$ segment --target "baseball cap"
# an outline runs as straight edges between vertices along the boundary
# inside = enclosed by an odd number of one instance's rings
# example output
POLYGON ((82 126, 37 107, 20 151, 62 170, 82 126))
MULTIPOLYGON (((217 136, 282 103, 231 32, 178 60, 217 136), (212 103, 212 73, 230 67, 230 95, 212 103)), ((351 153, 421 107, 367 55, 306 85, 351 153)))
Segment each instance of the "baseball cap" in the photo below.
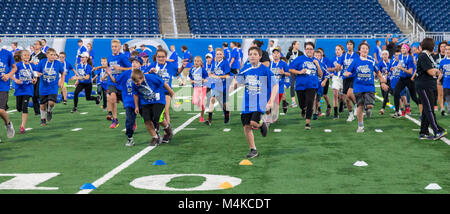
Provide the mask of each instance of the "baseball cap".
POLYGON ((89 57, 89 53, 88 52, 84 52, 79 56, 82 57, 89 57))
POLYGON ((207 57, 213 58, 212 54, 208 53, 209 54, 206 54, 205 58, 209 58, 207 57))
POLYGON ((213 48, 213 46, 211 44, 207 47, 212 48, 213 48))
POLYGON ((130 62, 137 61, 142 65, 143 63, 143 61, 141 57, 133 57, 129 59, 130 62))

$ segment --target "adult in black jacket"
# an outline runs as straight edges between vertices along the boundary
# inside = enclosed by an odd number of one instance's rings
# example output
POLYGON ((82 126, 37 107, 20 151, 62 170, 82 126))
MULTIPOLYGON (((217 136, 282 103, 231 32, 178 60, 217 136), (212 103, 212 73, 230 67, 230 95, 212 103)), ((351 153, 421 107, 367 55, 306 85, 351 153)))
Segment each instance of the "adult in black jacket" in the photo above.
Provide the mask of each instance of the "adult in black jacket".
MULTIPOLYGON (((35 51, 31 54, 30 61, 32 63, 36 65, 43 59, 47 58, 45 53, 42 52, 41 47, 42 49, 42 44, 40 40, 36 40, 34 43, 34 49, 35 51)), ((34 91, 33 98, 32 98, 35 115, 40 115, 39 95, 39 83, 40 79, 38 76, 36 84, 34 84, 34 91)))

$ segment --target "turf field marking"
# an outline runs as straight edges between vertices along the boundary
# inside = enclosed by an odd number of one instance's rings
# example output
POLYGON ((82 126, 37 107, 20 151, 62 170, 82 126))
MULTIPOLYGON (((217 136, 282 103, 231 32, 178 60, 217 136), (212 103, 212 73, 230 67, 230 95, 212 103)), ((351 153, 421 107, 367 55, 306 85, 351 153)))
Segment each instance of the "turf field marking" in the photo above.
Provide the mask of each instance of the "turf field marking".
POLYGON ((122 132, 126 132, 126 129, 123 129, 122 132))
POLYGON ((33 129, 34 128, 26 128, 25 131, 29 131, 33 129))
POLYGON ((282 113, 279 114, 283 116, 286 114, 282 112, 282 113))
MULTIPOLYGON (((122 171, 141 158, 156 147, 152 146, 148 146, 138 153, 109 172, 104 175, 100 178, 92 183, 94 186, 98 188, 105 183, 111 179, 116 175, 122 171)), ((192 117, 185 122, 174 130, 173 133, 175 135, 180 131, 187 127, 187 126, 198 118, 200 117, 200 113, 198 113, 192 117)), ((76 193, 77 194, 88 194, 93 190, 89 189, 86 189, 88 190, 82 190, 76 193)), ((232 92, 230 95, 231 96, 243 88, 244 87, 240 87, 232 92)), ((219 102, 216 102, 214 106, 218 106, 219 102)))
POLYGON ((186 114, 191 115, 195 115, 199 113, 191 112, 186 114))
POLYGON ((333 131, 330 129, 325 129, 324 132, 325 132, 329 133, 333 131))
POLYGON ((11 113, 16 112, 18 111, 15 109, 7 111, 7 113, 11 113))
POLYGON ((427 190, 441 190, 442 188, 436 183, 432 183, 428 185, 424 188, 427 190))
POLYGON ((281 132, 283 130, 281 129, 274 129, 274 132, 281 132))
POLYGON ((380 129, 375 129, 375 132, 380 133, 382 133, 384 131, 380 129))
POLYGON ((232 130, 230 128, 226 128, 222 131, 226 132, 230 132, 232 130))
MULTIPOLYGON (((405 119, 406 118, 415 123, 419 126, 421 125, 420 121, 416 120, 418 119, 413 118, 408 115, 405 115, 405 119)), ((444 137, 443 137, 439 140, 441 140, 447 144, 450 145, 450 140, 444 137)), ((380 97, 376 95, 374 96, 379 100, 383 102, 383 98, 380 97)), ((392 108, 393 106, 389 104, 388 106, 392 108)), ((433 131, 431 130, 433 129, 429 128, 430 131, 433 131)))
POLYGON ((368 164, 364 161, 357 161, 352 165, 361 167, 368 166, 368 164))
POLYGON ((74 131, 79 131, 83 129, 81 128, 77 128, 70 130, 72 131, 76 132, 74 131))
POLYGON ((183 130, 198 130, 195 128, 186 128, 183 130))

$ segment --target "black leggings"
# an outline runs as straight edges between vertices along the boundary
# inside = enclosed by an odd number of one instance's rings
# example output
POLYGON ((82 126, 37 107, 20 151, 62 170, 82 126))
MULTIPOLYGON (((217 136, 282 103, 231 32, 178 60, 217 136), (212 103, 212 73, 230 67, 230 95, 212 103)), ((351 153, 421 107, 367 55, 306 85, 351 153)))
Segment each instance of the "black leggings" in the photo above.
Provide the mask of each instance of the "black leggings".
POLYGON ((28 113, 28 107, 29 99, 32 97, 27 95, 23 95, 21 96, 17 96, 16 99, 16 108, 18 112, 22 112, 26 114, 28 113))
POLYGON ((87 101, 94 101, 98 98, 95 96, 91 96, 92 88, 92 83, 79 83, 76 88, 74 94, 74 107, 77 107, 78 101, 78 97, 80 92, 84 89, 85 91, 85 96, 87 101))
POLYGON ((290 90, 291 98, 294 97, 295 97, 295 74, 291 74, 290 90))
POLYGON ((316 89, 308 89, 304 90, 297 90, 297 95, 299 106, 302 111, 306 111, 306 119, 311 119, 313 112, 314 99, 316 94, 316 89))
POLYGON ((37 81, 34 85, 34 92, 32 100, 33 104, 34 111, 36 115, 39 115, 40 113, 39 95, 39 83, 40 79, 38 76, 37 81))
POLYGON ((400 101, 400 95, 402 90, 406 87, 408 87, 412 100, 418 105, 419 103, 419 101, 417 97, 415 89, 415 85, 413 81, 411 79, 407 78, 400 78, 398 81, 394 90, 394 97, 395 111, 397 112, 399 111, 400 101))
POLYGON ((388 89, 388 91, 386 91, 382 90, 381 86, 381 82, 380 81, 380 86, 383 98, 382 110, 383 108, 384 110, 386 106, 389 101, 389 93, 392 93, 392 89, 390 87, 390 81, 388 78, 386 85, 387 83, 388 89))
POLYGON ((431 127, 434 133, 435 134, 440 131, 445 130, 437 124, 436 117, 434 113, 434 107, 433 103, 437 102, 436 101, 435 91, 430 89, 426 90, 424 89, 420 89, 422 90, 418 90, 419 98, 421 102, 423 105, 422 116, 421 125, 421 129, 420 134, 429 134, 428 126, 429 127, 431 127))

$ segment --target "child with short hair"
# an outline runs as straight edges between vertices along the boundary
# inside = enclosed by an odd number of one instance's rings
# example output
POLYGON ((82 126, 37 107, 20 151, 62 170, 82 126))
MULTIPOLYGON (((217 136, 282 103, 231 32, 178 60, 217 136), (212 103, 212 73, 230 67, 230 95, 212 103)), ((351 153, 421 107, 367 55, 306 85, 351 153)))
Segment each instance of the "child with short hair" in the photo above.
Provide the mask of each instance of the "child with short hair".
POLYGON ((74 106, 71 112, 73 113, 78 111, 77 110, 79 93, 83 90, 85 91, 85 95, 86 101, 95 101, 97 105, 100 103, 99 96, 93 96, 91 95, 92 89, 92 83, 91 79, 92 67, 88 62, 89 56, 88 52, 85 52, 81 54, 81 59, 79 64, 77 64, 75 74, 76 72, 76 80, 77 80, 75 84, 76 86, 74 93, 74 106))
POLYGON ((103 101, 102 109, 108 109, 109 112, 110 110, 107 104, 107 81, 108 75, 106 71, 107 67, 108 68, 107 64, 107 59, 108 58, 105 57, 101 58, 101 66, 93 68, 93 71, 96 71, 95 75, 92 80, 96 80, 97 84, 97 92, 100 97, 100 100, 104 100, 103 101))
POLYGON ((63 99, 63 104, 66 105, 67 103, 67 86, 70 79, 73 75, 72 76, 70 72, 71 70, 74 74, 75 73, 74 69, 70 63, 66 61, 66 53, 64 52, 60 52, 59 55, 59 60, 62 64, 63 62, 64 71, 65 75, 63 87, 61 91, 63 99))

